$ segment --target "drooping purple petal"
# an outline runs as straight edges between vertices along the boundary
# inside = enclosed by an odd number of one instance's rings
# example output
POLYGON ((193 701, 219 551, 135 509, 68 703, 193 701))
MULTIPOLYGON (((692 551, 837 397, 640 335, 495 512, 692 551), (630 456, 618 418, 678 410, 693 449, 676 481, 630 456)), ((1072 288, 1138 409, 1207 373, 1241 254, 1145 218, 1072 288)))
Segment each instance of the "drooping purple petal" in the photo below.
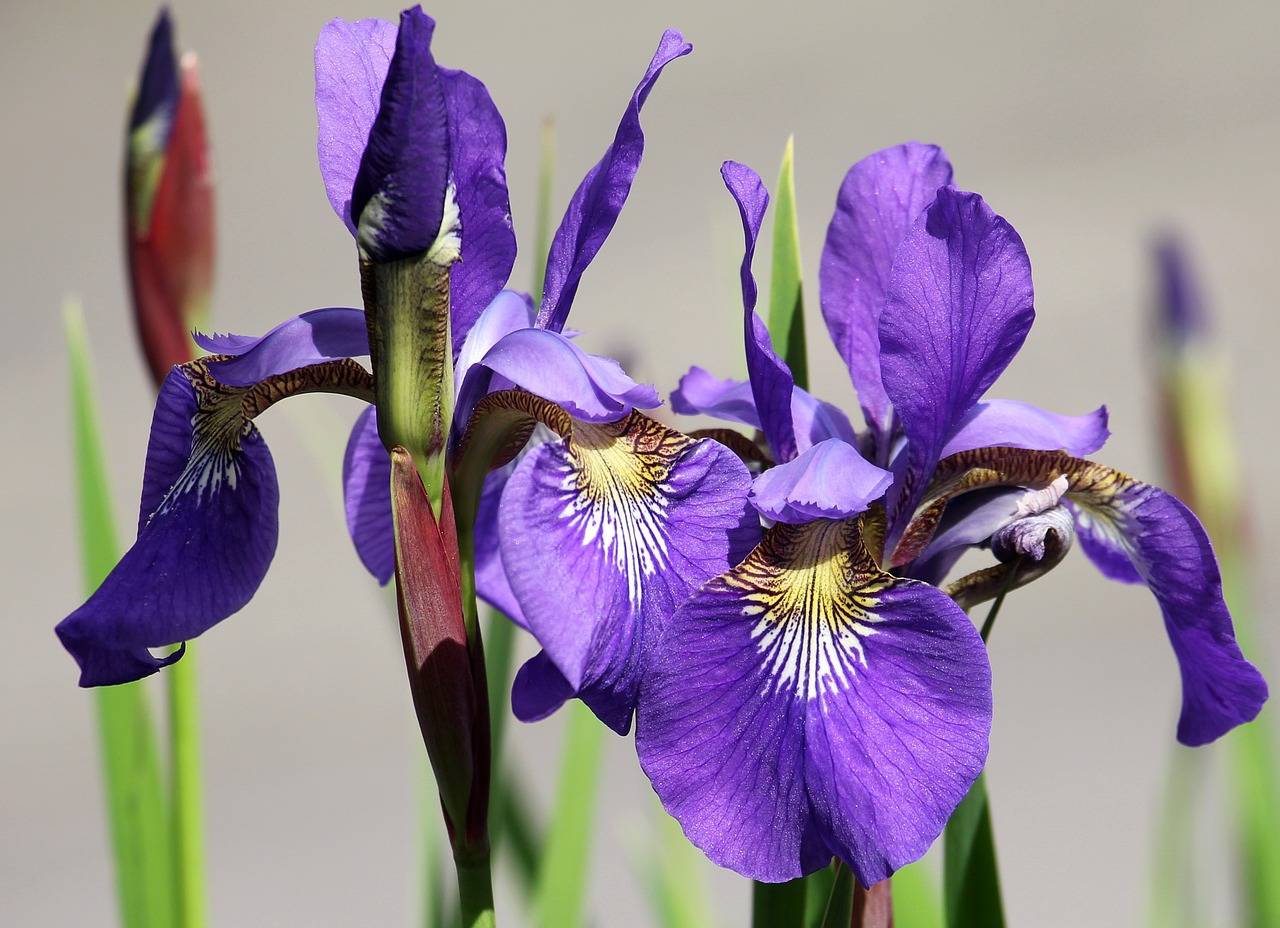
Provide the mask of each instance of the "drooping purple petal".
POLYGON ((705 415, 758 428, 760 424, 750 381, 721 380, 701 367, 694 366, 681 378, 678 388, 670 393, 671 406, 674 412, 684 415, 705 415))
POLYGON ((351 195, 370 132, 379 108, 382 89, 396 44, 397 28, 395 24, 377 19, 368 19, 350 23, 335 18, 322 29, 315 48, 316 104, 318 123, 318 154, 320 168, 329 200, 335 212, 355 237, 356 225, 351 213, 351 195))
POLYGON ((344 505, 348 529, 358 555, 366 569, 384 586, 393 575, 395 564, 394 530, 390 491, 391 471, 390 458, 377 432, 376 408, 371 406, 361 413, 352 429, 344 456, 343 471, 344 505))
POLYGON ((890 432, 892 410, 881 380, 879 324, 894 256, 914 222, 935 197, 937 189, 952 182, 952 168, 943 150, 935 146, 912 142, 875 153, 854 165, 843 180, 820 263, 820 295, 822 312, 835 346, 847 365, 867 422, 882 439, 890 432))
POLYGON ((1185 506, 1165 492, 1093 465, 1104 479, 1077 482, 1074 478, 1066 498, 1073 506, 1086 550, 1107 576, 1116 576, 1114 565, 1123 553, 1159 602, 1168 635, 1179 662, 1183 688, 1183 703, 1177 731, 1178 741, 1191 746, 1207 743, 1255 717, 1268 696, 1267 685, 1254 666, 1244 658, 1235 640, 1231 618, 1222 596, 1221 578, 1211 544, 1201 524, 1185 506))
POLYGON ((865 512, 872 502, 881 497, 892 480, 892 474, 866 461, 854 447, 837 438, 830 438, 814 445, 793 460, 769 469, 756 478, 751 494, 751 503, 761 513, 774 521, 797 524, 819 519, 842 519, 865 512))
POLYGON ((666 808, 712 861, 755 879, 778 882, 815 871, 836 855, 848 862, 861 882, 871 884, 924 854, 984 765, 991 718, 990 672, 984 648, 973 625, 947 597, 933 587, 879 573, 862 545, 857 520, 776 526, 743 564, 705 584, 672 618, 644 682, 637 717, 636 747, 640 762, 666 808))
POLYGON ((758 520, 745 502, 751 481, 745 467, 728 449, 712 441, 693 441, 635 412, 625 420, 598 426, 576 421, 571 442, 552 441, 535 448, 515 470, 502 497, 499 531, 508 578, 531 630, 571 689, 609 726, 620 733, 627 732, 652 641, 676 607, 699 585, 727 568, 748 551, 758 537, 758 520))
POLYGON ((1083 416, 1060 416, 1021 402, 995 399, 978 402, 961 418, 957 427, 940 452, 941 457, 977 448, 1001 446, 1040 450, 1063 450, 1074 456, 1086 456, 1102 448, 1109 435, 1107 410, 1105 406, 1083 416))
POLYGON ((416 6, 402 13, 394 51, 381 92, 380 102, 352 189, 350 207, 362 251, 375 261, 387 262, 427 252, 440 234, 446 210, 446 191, 450 178, 451 144, 444 88, 430 48, 435 23, 416 6))
POLYGON ((693 47, 677 31, 669 30, 662 35, 658 48, 627 106, 612 143, 599 161, 586 175, 575 192, 552 242, 548 256, 542 303, 538 317, 538 326, 558 331, 563 328, 583 273, 600 249, 613 227, 628 195, 643 154, 644 137, 640 122, 640 112, 655 82, 668 63, 691 52, 693 47))
POLYGON ((519 720, 527 723, 541 720, 550 716, 568 700, 577 694, 544 651, 540 651, 518 670, 513 681, 511 699, 513 713, 519 720))
POLYGON ((480 364, 515 384, 560 406, 576 418, 596 422, 616 419, 635 408, 652 408, 661 404, 658 395, 652 386, 635 384, 614 360, 600 356, 589 355, 560 333, 537 328, 512 331, 484 355, 480 364))
POLYGON ((727 160, 721 167, 722 178, 738 206, 745 236, 745 252, 740 272, 744 306, 744 337, 749 378, 760 423, 775 459, 780 463, 791 460, 797 452, 791 408, 794 379, 789 367, 774 351, 767 327, 755 312, 758 291, 751 268, 753 256, 769 197, 758 175, 748 166, 727 160))
POLYGON ((516 259, 516 241, 511 219, 504 164, 507 144, 505 125, 484 84, 464 71, 440 68, 439 73, 448 112, 450 143, 450 166, 462 227, 461 258, 450 267, 450 286, 453 350, 456 355, 474 322, 506 284, 516 259))
POLYGON ((369 351, 367 326, 364 311, 352 308, 328 308, 305 312, 277 326, 262 337, 193 334, 199 346, 210 352, 234 355, 231 359, 209 362, 209 369, 222 383, 234 386, 249 386, 273 376, 323 361, 367 355, 369 351))
POLYGON ((157 433, 149 452, 142 506, 144 521, 135 543, 89 600, 57 626, 59 637, 81 666, 81 686, 111 685, 138 679, 177 659, 176 654, 160 660, 147 651, 192 639, 245 605, 257 589, 274 554, 277 537, 278 490, 272 457, 256 428, 251 426, 230 446, 223 435, 197 430, 192 438, 192 423, 204 421, 195 390, 178 368, 168 376, 159 398, 155 420, 157 433), (174 474, 174 453, 183 442, 176 428, 186 421, 186 449, 181 470, 174 474), (170 481, 157 501, 159 483, 170 481))
POLYGON ((1006 221, 994 213, 978 195, 943 187, 900 245, 889 276, 885 307, 880 320, 881 374, 885 390, 902 422, 909 444, 909 457, 890 521, 900 526, 901 513, 911 510, 956 426, 1012 359, 1025 338, 1034 317, 1030 265, 1020 237, 1006 221))

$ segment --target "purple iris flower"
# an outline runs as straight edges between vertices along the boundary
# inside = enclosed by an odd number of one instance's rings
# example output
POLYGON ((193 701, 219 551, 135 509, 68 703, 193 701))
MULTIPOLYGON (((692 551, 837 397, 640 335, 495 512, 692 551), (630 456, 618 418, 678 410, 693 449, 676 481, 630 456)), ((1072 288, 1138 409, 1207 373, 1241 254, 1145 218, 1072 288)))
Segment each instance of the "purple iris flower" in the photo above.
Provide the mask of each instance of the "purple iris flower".
MULTIPOLYGON (((505 127, 484 86, 469 74, 437 67, 429 49, 434 23, 416 7, 402 14, 401 23, 333 21, 322 32, 316 51, 321 168, 330 200, 357 239, 364 262, 398 261, 424 250, 457 248, 462 259, 450 265, 451 329, 456 357, 472 330, 495 343, 468 369, 479 376, 495 375, 582 414, 604 419, 627 415, 637 405, 657 405, 656 392, 631 381, 614 362, 583 353, 557 331, 503 332, 515 295, 501 292, 516 255, 504 175, 505 127), (487 306, 492 325, 480 322, 487 306)), ((278 489, 274 464, 253 419, 276 401, 295 393, 325 390, 375 401, 375 378, 352 358, 369 354, 369 328, 364 311, 347 308, 314 310, 286 321, 261 338, 228 336, 197 337, 201 347, 218 354, 173 368, 160 391, 149 442, 137 541, 88 602, 58 624, 57 633, 81 666, 81 686, 115 684, 149 675, 182 655, 155 656, 150 652, 196 636, 247 604, 264 576, 276 546, 278 489)), ((347 458, 348 513, 356 543, 367 563, 384 552, 392 559, 375 565, 389 576, 394 563, 389 499, 390 465, 369 410, 357 423, 347 458)), ((617 210, 608 203, 585 217, 610 227, 617 210)), ((456 380, 462 393, 471 379, 463 369, 456 380)))
POLYGON ((1235 644, 1211 548, 1196 518, 1168 494, 1078 457, 1096 451, 1108 437, 1105 408, 1081 417, 1058 416, 1020 403, 982 398, 1025 339, 1034 315, 1029 261, 1018 234, 978 196, 951 187, 951 168, 941 149, 914 143, 882 151, 853 166, 842 186, 820 266, 823 317, 857 389, 868 430, 858 434, 841 412, 798 389, 756 314, 750 262, 768 198, 755 172, 731 161, 721 171, 742 215, 748 250, 742 269, 749 382, 722 381, 695 367, 672 397, 676 411, 708 414, 760 428, 774 464, 756 479, 750 501, 774 525, 744 562, 703 586, 672 616, 641 690, 635 738, 640 761, 667 809, 714 862, 761 880, 789 880, 841 857, 866 886, 923 855, 983 767, 991 718, 990 668, 980 636, 962 609, 1035 577, 1059 561, 1077 533, 1091 558, 1109 578, 1147 582, 1161 606, 1185 683, 1179 740, 1200 744, 1255 716, 1266 697, 1266 685, 1235 644), (988 545, 1002 563, 939 589, 935 587, 965 549, 988 545))

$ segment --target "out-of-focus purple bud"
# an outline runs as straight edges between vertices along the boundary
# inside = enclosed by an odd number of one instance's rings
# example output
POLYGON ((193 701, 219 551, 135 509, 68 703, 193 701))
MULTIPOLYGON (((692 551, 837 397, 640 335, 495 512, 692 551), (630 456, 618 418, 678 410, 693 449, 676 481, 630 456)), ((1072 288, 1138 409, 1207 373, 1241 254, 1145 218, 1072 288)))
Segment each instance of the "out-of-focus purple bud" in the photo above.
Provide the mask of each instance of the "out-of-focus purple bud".
POLYGON ((126 254, 138 333, 155 383, 159 386, 171 367, 195 356, 189 332, 202 322, 207 310, 212 286, 214 255, 213 188, 196 60, 189 54, 179 63, 174 51, 172 25, 167 11, 162 10, 152 31, 141 82, 129 119, 126 153, 125 186, 126 254))
POLYGON ((1199 291, 1185 252, 1180 242, 1172 236, 1166 234, 1156 241, 1155 250, 1158 278, 1157 306, 1159 317, 1158 323, 1165 338, 1178 346, 1207 335, 1208 322, 1199 291))

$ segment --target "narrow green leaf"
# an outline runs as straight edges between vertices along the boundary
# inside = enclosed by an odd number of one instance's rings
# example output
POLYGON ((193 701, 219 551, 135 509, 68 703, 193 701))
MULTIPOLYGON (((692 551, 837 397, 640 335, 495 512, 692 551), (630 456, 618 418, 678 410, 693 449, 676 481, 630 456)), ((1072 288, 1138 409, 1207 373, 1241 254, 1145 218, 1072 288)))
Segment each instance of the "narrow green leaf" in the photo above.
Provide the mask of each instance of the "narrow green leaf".
POLYGON ((799 232, 794 183, 793 138, 789 138, 785 150, 774 200, 772 266, 770 282, 770 304, 768 324, 775 350, 791 369, 796 385, 806 390, 808 386, 807 361, 804 324, 799 232))
POLYGON ((892 878, 892 895, 895 928, 943 928, 943 917, 935 880, 923 862, 917 862, 895 872, 892 878))
POLYGON ((519 788, 519 780, 507 768, 502 777, 495 777, 490 806, 490 833, 495 855, 501 853, 513 864, 519 887, 526 899, 532 898, 538 883, 542 846, 527 799, 519 788))
POLYGON ((834 859, 825 868, 807 876, 802 881, 806 889, 805 923, 808 928, 819 928, 824 923, 837 878, 837 871, 841 865, 834 859))
POLYGON ((187 642, 185 655, 165 672, 169 700, 170 808, 173 831, 173 867, 176 919, 179 928, 203 928, 207 923, 207 907, 205 881, 202 772, 199 736, 199 706, 198 702, 196 649, 193 642, 187 642))
POLYGON ((985 775, 980 775, 965 798, 953 814, 944 832, 944 891, 947 928, 1002 928, 1005 924, 995 855, 994 840, 985 785, 985 775))
MULTIPOLYGON (((171 885, 169 819, 165 804, 154 724, 143 682, 95 689, 105 786, 122 924, 127 928, 160 928, 174 924, 171 885)), ((119 558, 95 398, 96 393, 82 311, 77 302, 69 299, 64 307, 64 329, 68 347, 79 524, 85 591, 90 594, 102 581, 119 558)))
POLYGON ((533 278, 530 292, 536 308, 541 302, 548 255, 553 236, 551 206, 554 179, 555 145, 556 139, 554 121, 549 115, 543 120, 535 221, 534 261, 533 278))
POLYGON ((802 928, 806 925, 807 877, 780 883, 753 882, 752 903, 752 928, 802 928))
POLYGON ((648 894, 657 911, 659 922, 664 928, 709 928, 716 923, 703 878, 705 870, 705 859, 684 836, 679 824, 655 803, 656 813, 659 817, 656 853, 651 854, 646 865, 648 894))
POLYGON ((535 900, 536 924, 541 928, 575 928, 582 924, 586 890, 590 869, 589 853, 593 833, 595 801, 599 783, 605 728, 584 705, 575 700, 568 703, 560 712, 568 712, 568 725, 557 796, 545 844, 535 900))
POLYGON ((857 882, 848 866, 834 864, 827 868, 833 875, 828 898, 824 907, 820 928, 846 928, 851 924, 856 886, 857 882))

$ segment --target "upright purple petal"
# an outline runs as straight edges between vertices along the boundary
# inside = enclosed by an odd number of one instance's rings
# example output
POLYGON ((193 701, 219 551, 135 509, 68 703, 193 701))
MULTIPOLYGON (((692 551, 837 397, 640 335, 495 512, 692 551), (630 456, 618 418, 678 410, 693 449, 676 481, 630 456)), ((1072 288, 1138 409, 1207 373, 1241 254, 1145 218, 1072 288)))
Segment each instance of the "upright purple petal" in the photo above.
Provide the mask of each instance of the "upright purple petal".
POLYGON ((909 457, 891 520, 913 507, 951 435, 964 417, 1014 357, 1034 319, 1030 265, 1020 237, 1006 221, 994 213, 978 195, 942 187, 935 200, 916 221, 899 248, 890 273, 884 311, 880 319, 881 373, 885 391, 902 421, 909 444, 909 457))
POLYGON ((1255 717, 1268 696, 1267 685, 1255 667, 1244 658, 1235 640, 1231 617, 1222 596, 1221 578, 1210 541, 1198 520, 1184 505, 1167 493, 1093 464, 1085 479, 1074 478, 1066 498, 1073 506, 1087 552, 1108 576, 1128 579, 1114 566, 1123 554, 1158 600, 1181 673, 1184 696, 1177 734, 1179 742, 1192 746, 1207 743, 1255 717))
POLYGON ((164 383, 158 402, 142 504, 143 520, 136 542, 89 600, 56 627, 59 637, 81 666, 81 686, 118 684, 146 676, 179 657, 155 658, 147 651, 192 639, 244 606, 256 591, 273 556, 277 539, 278 488, 271 454, 254 426, 232 432, 239 437, 230 444, 192 385, 179 368, 164 383), (180 470, 175 453, 182 446, 181 423, 186 423, 186 441, 180 470))
POLYGON ((374 260, 385 263, 426 252, 439 237, 446 211, 446 191, 450 178, 451 143, 444 87, 430 48, 435 23, 417 6, 401 14, 400 26, 377 111, 351 192, 351 211, 362 251, 374 260))
POLYGON ((952 168, 943 150, 935 146, 912 142, 875 153, 852 166, 842 183, 820 263, 820 293, 822 312, 835 346, 847 365, 866 420, 883 442, 891 428, 891 406, 881 380, 879 324, 894 256, 914 222, 935 197, 937 189, 952 182, 952 168))
POLYGON ((352 429, 344 456, 343 469, 344 506, 349 533, 362 563, 380 584, 385 585, 393 575, 395 564, 395 539, 390 487, 391 481, 391 465, 390 458, 377 432, 376 409, 370 406, 361 413, 352 429))
POLYGON ((660 73, 670 62, 691 52, 693 47, 677 31, 668 30, 664 34, 644 76, 636 88, 624 113, 613 142, 600 160, 586 175, 575 192, 553 240, 548 256, 542 303, 538 318, 538 326, 558 331, 563 328, 583 273, 600 249, 613 227, 628 195, 643 156, 644 137, 640 122, 640 112, 660 73))
POLYGON ((354 308, 329 308, 309 311, 278 325, 260 338, 230 335, 193 335, 197 344, 210 352, 235 355, 229 359, 209 362, 209 369, 221 383, 236 386, 249 386, 273 376, 323 361, 367 355, 369 351, 367 323, 364 312, 354 308))
POLYGON ((382 89, 396 44, 397 28, 395 24, 377 19, 368 19, 350 23, 335 18, 322 29, 315 48, 316 103, 318 122, 318 151, 319 163, 327 194, 333 209, 355 237, 356 225, 351 212, 351 195, 370 132, 379 108, 382 89))
POLYGON ((474 525, 474 565, 477 596, 505 615, 517 625, 527 630, 528 626, 521 607, 511 588, 501 550, 499 527, 500 502, 508 481, 521 457, 489 473, 486 477, 481 493, 474 525))
POLYGON ((1105 406, 1083 416, 1064 416, 1055 414, 1021 402, 995 399, 978 402, 963 416, 940 453, 940 457, 978 448, 999 446, 1041 450, 1062 450, 1074 456, 1084 456, 1094 453, 1104 445, 1109 435, 1107 410, 1105 406))
POLYGON ((721 173, 726 186, 738 205, 745 238, 745 252, 740 272, 744 306, 744 337, 749 377, 760 422, 775 459, 780 463, 791 460, 797 453, 795 433, 791 409, 794 378, 786 363, 774 352, 767 328, 755 311, 758 293, 751 267, 755 249, 769 198, 759 176, 748 166, 727 160, 722 166, 721 173))
POLYGON ((484 84, 466 72, 441 68, 438 72, 443 88, 448 114, 451 154, 451 173, 462 224, 461 259, 450 267, 450 287, 453 348, 455 356, 474 322, 506 284, 516 258, 516 241, 511 219, 504 164, 507 144, 505 125, 484 84))
MULTIPOLYGON (((531 630, 568 686, 610 727, 622 734, 629 729, 636 696, 654 639, 676 607, 702 583, 726 569, 749 550, 758 536, 758 521, 745 502, 751 481, 745 467, 727 448, 709 440, 693 441, 635 412, 625 420, 599 426, 575 421, 570 441, 552 441, 535 448, 515 470, 502 497, 499 530, 508 579, 531 630)), ((555 708, 541 687, 536 694, 518 694, 518 704, 555 708)), ((535 684, 549 675, 529 670, 524 680, 535 684)))
POLYGON ((636 745, 639 759, 664 805, 711 860, 756 880, 782 881, 815 871, 837 854, 867 886, 923 855, 984 765, 991 718, 990 670, 979 635, 960 609, 936 588, 879 572, 862 544, 859 520, 776 526, 742 564, 706 584, 672 617, 643 685, 637 717, 636 745))

